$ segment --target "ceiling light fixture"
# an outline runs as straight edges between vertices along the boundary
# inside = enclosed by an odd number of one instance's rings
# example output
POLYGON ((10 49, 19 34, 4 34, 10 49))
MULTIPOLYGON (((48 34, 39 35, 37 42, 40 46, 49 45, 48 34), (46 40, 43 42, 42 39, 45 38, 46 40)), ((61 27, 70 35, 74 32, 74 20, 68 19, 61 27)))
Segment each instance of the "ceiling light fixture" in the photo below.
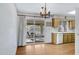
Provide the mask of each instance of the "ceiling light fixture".
POLYGON ((40 15, 44 18, 49 18, 50 16, 50 11, 47 11, 46 2, 44 7, 41 7, 41 10, 40 15))
POLYGON ((74 14, 76 13, 75 10, 68 12, 68 14, 76 15, 74 14))

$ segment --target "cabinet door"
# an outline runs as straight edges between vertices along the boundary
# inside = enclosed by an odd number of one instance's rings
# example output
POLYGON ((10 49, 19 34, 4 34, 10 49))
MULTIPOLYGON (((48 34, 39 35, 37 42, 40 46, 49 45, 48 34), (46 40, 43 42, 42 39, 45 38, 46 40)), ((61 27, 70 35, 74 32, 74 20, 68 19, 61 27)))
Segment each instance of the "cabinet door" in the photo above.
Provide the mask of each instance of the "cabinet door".
POLYGON ((70 20, 68 22, 68 26, 71 30, 72 27, 72 24, 70 20))
POLYGON ((56 44, 57 35, 58 34, 54 33, 52 35, 52 43, 55 44, 56 44))
POLYGON ((75 20, 73 20, 72 23, 72 28, 75 28, 75 20))
POLYGON ((55 27, 59 27, 60 23, 60 19, 56 18, 54 19, 52 19, 52 27, 57 28, 55 27))
POLYGON ((63 36, 63 43, 67 43, 67 33, 64 33, 63 36))
POLYGON ((60 23, 60 20, 59 19, 55 19, 54 22, 54 27, 59 27, 60 23))
POLYGON ((71 29, 75 28, 75 20, 69 20, 68 23, 69 28, 71 29))
POLYGON ((54 17, 52 20, 52 27, 54 27, 54 17))
POLYGON ((67 42, 70 43, 72 42, 72 38, 71 33, 68 33, 67 36, 67 42))
POLYGON ((72 35, 72 42, 75 42, 75 33, 70 34, 72 35))

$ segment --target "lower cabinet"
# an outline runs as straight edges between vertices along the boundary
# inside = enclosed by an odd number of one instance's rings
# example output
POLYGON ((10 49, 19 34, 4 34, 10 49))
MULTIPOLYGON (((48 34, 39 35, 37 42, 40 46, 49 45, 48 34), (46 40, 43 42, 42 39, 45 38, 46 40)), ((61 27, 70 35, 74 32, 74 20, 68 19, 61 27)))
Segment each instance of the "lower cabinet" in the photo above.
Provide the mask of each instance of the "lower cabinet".
POLYGON ((67 43, 68 42, 67 37, 67 33, 66 33, 64 34, 63 35, 63 43, 67 43))
POLYGON ((75 42, 75 33, 64 33, 63 36, 63 43, 68 43, 75 42))
POLYGON ((53 33, 52 36, 52 44, 57 44, 66 43, 70 43, 75 42, 75 33, 60 33, 62 34, 57 33, 53 33))
POLYGON ((68 43, 71 43, 72 41, 72 33, 68 33, 67 36, 68 43))
POLYGON ((52 43, 55 44, 62 44, 63 42, 63 33, 53 33, 52 36, 52 43))
POLYGON ((52 43, 55 44, 56 44, 57 40, 57 33, 53 33, 52 36, 52 43))
POLYGON ((75 42, 75 33, 73 33, 71 34, 72 38, 72 42, 75 42))

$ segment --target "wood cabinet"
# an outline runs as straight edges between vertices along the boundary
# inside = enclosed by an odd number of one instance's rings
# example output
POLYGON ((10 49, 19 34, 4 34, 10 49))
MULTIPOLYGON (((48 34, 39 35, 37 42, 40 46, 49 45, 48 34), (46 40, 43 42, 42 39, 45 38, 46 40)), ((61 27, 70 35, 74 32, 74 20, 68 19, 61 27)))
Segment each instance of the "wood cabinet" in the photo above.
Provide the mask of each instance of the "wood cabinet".
POLYGON ((52 36, 52 43, 55 44, 62 44, 63 42, 63 33, 53 33, 52 36))
POLYGON ((75 20, 69 20, 68 23, 68 25, 70 29, 74 29, 75 27, 75 20))
POLYGON ((72 33, 67 33, 67 43, 71 43, 72 41, 72 33))
POLYGON ((52 27, 55 27, 53 28, 59 27, 60 23, 60 19, 58 18, 53 18, 52 21, 52 27))
POLYGON ((64 33, 63 36, 63 43, 68 43, 75 42, 75 33, 64 33))
POLYGON ((75 33, 53 33, 52 36, 52 44, 59 44, 66 43, 70 43, 75 42, 75 33), (61 36, 61 34, 62 34, 62 35, 61 36), (61 38, 60 39, 60 37, 61 37, 61 38))
POLYGON ((55 44, 56 44, 57 39, 57 35, 58 34, 54 33, 52 35, 52 43, 55 44))
POLYGON ((67 43, 67 33, 66 33, 64 34, 63 35, 63 43, 67 43))
POLYGON ((71 34, 72 38, 72 42, 75 42, 75 34, 73 33, 71 34))

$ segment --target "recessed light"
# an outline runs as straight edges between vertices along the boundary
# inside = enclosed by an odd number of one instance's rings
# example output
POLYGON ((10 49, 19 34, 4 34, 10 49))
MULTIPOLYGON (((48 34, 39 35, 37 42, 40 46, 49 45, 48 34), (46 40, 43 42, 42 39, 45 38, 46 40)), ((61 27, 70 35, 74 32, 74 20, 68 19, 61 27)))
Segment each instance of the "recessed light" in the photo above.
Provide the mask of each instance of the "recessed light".
POLYGON ((76 13, 75 10, 68 12, 68 14, 76 15, 74 14, 76 13))

